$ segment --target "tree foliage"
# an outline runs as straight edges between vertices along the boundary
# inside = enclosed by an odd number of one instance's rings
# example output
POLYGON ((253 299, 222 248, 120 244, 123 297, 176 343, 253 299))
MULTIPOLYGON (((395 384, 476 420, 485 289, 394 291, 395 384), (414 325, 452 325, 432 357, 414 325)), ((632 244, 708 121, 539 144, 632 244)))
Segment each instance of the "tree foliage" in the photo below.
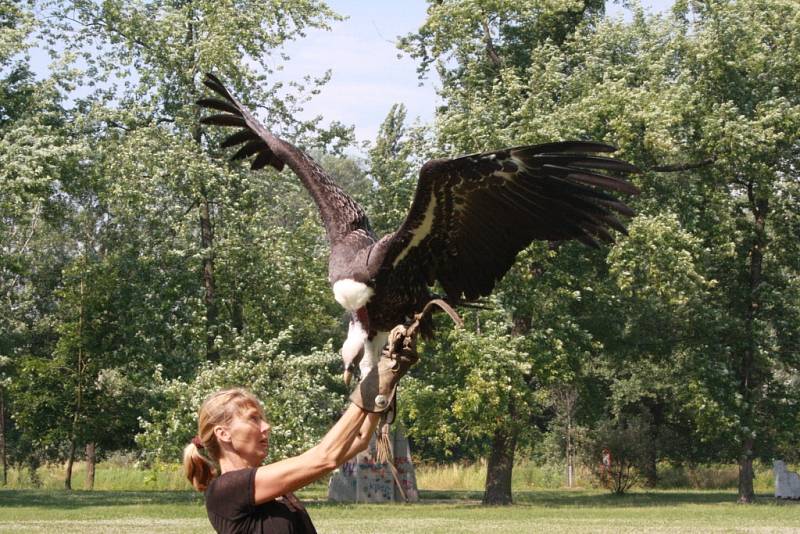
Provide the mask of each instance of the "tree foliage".
MULTIPOLYGON (((437 144, 455 153, 560 139, 596 139, 620 146, 618 154, 647 170, 638 180, 642 193, 628 239, 622 236, 606 257, 564 245, 523 255, 501 289, 500 301, 513 319, 550 340, 586 340, 566 350, 573 362, 556 369, 581 383, 583 404, 577 416, 593 421, 605 414, 641 415, 654 419, 651 458, 712 457, 740 461, 744 482, 753 456, 769 457, 783 439, 776 436, 798 419, 796 403, 773 404, 773 399, 788 399, 797 375, 796 255, 785 237, 787 227, 796 227, 795 193, 797 181, 797 92, 791 89, 800 69, 796 62, 798 11, 794 2, 766 1, 679 2, 670 16, 647 16, 634 5, 633 21, 609 20, 585 4, 584 17, 569 25, 563 36, 537 34, 539 10, 527 20, 513 15, 514 6, 488 2, 432 4, 421 32, 407 37, 403 46, 426 67, 438 59, 444 103, 437 116, 437 144), (529 39, 523 45, 508 36, 509 20, 526 28, 529 39), (670 447, 670 438, 689 435, 700 440, 685 439, 670 447), (572 325, 572 335, 558 336, 565 325, 572 325)), ((746 484, 740 489, 745 500, 753 495, 746 484)))
POLYGON ((191 379, 166 379, 158 369, 153 377, 155 385, 163 391, 160 402, 141 418, 142 431, 136 441, 148 454, 148 460, 168 462, 180 457, 183 448, 197 432, 197 414, 201 404, 211 393, 227 387, 245 387, 261 400, 272 429, 268 462, 299 454, 318 441, 344 406, 344 396, 338 381, 338 359, 329 344, 304 355, 286 352, 286 346, 290 346, 293 332, 289 330, 273 337, 270 341, 253 343, 239 339, 237 357, 217 364, 206 361, 191 379))

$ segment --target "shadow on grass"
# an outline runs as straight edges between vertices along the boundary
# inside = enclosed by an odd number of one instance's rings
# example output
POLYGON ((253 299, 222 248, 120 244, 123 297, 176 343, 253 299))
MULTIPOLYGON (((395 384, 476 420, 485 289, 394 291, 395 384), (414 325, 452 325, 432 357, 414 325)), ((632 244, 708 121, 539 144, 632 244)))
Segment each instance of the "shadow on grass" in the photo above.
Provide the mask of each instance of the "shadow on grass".
MULTIPOLYGON (((555 508, 625 508, 670 507, 686 505, 731 505, 736 503, 737 493, 730 491, 698 491, 686 490, 652 491, 648 492, 638 491, 620 496, 605 492, 588 490, 543 490, 539 491, 517 491, 513 493, 514 505, 521 507, 529 506, 555 508)), ((438 505, 472 507, 480 507, 483 495, 483 491, 446 491, 420 490, 420 502, 415 504, 423 506, 438 505)), ((357 506, 352 503, 335 503, 320 499, 306 499, 313 507, 326 507, 357 506)), ((771 494, 757 495, 755 505, 775 505, 776 501, 771 494)))
MULTIPOLYGON (((514 503, 518 505, 529 505, 560 508, 581 507, 642 507, 675 506, 690 504, 708 505, 721 504, 732 504, 736 502, 737 496, 736 492, 724 491, 667 491, 635 492, 619 496, 611 493, 580 490, 544 490, 542 491, 522 491, 513 493, 514 503)), ((468 502, 479 504, 484 493, 478 491, 429 491, 423 490, 419 492, 423 503, 468 502)), ((759 495, 755 504, 774 504, 775 500, 772 495, 759 495)))
MULTIPOLYGON (((521 506, 537 506, 559 508, 583 508, 587 507, 608 508, 666 507, 692 504, 701 505, 732 504, 736 502, 736 493, 721 491, 666 491, 636 492, 620 496, 602 492, 581 490, 544 490, 514 492, 514 504, 521 506)), ((17 507, 59 509, 76 509, 86 507, 153 505, 203 505, 203 495, 193 491, 80 491, 48 490, 0 490, 0 507, 17 507)), ((420 490, 420 506, 441 504, 460 506, 479 506, 482 496, 481 491, 442 491, 420 490)), ((353 505, 335 503, 324 500, 308 499, 309 504, 315 507, 344 507, 353 505)), ((772 495, 759 495, 756 504, 776 504, 772 495)))
POLYGON ((36 490, 0 490, 0 507, 37 507, 53 509, 75 509, 85 507, 146 505, 203 504, 203 496, 197 492, 181 491, 96 491, 36 490))

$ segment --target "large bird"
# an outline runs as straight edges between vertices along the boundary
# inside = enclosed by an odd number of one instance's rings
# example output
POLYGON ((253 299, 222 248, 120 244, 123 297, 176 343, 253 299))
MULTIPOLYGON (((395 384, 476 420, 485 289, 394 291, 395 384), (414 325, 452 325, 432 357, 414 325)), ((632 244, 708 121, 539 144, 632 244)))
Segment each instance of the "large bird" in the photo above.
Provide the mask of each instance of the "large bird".
POLYGON ((438 281, 450 305, 469 302, 490 294, 498 280, 511 268, 517 254, 535 240, 561 241, 575 239, 595 248, 599 242, 614 242, 609 230, 626 231, 614 213, 633 216, 632 210, 605 191, 638 194, 637 187, 616 175, 637 172, 637 168, 624 161, 590 154, 614 152, 615 148, 598 142, 572 141, 509 148, 448 159, 431 159, 420 168, 418 185, 408 215, 396 231, 379 238, 374 234, 364 211, 309 155, 271 133, 227 90, 219 79, 209 73, 203 83, 220 97, 199 99, 198 105, 221 112, 201 119, 203 124, 233 127, 240 129, 222 143, 222 147, 241 146, 231 159, 236 160, 254 156, 250 169, 256 170, 269 165, 280 171, 287 164, 300 179, 318 207, 330 245, 329 278, 336 301, 350 313, 349 331, 341 350, 347 383, 357 361, 363 377, 376 362, 392 328, 406 322, 435 298, 430 289, 438 281))

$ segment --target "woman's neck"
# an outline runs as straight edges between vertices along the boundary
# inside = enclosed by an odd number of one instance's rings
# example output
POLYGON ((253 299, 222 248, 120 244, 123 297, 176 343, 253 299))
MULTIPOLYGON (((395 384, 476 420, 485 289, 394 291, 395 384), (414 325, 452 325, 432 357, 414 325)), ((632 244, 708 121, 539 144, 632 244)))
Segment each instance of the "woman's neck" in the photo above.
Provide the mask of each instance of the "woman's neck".
POLYGON ((256 467, 240 456, 233 454, 229 455, 224 455, 219 460, 219 462, 221 473, 224 473, 250 467, 256 467))

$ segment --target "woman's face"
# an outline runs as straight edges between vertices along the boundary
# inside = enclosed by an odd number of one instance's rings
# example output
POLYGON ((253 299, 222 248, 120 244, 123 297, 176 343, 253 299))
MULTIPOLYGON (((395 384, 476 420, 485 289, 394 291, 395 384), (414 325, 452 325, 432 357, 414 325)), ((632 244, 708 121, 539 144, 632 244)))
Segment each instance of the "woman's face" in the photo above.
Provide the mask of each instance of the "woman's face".
POLYGON ((242 413, 234 418, 229 427, 232 447, 236 453, 254 467, 260 465, 263 459, 267 456, 271 426, 264 420, 260 411, 254 406, 245 409, 242 413))

